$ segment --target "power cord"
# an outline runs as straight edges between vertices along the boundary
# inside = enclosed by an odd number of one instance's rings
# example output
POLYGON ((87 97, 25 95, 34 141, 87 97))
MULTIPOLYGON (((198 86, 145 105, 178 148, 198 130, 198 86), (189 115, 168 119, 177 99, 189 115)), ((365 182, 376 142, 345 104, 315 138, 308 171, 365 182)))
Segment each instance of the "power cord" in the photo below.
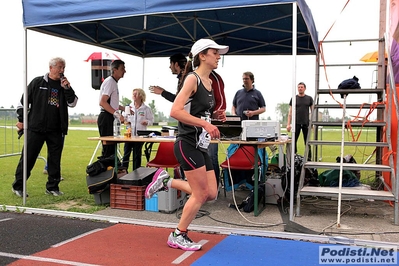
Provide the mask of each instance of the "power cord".
MULTIPOLYGON (((333 208, 337 208, 336 203, 324 202, 319 202, 320 198, 316 197, 308 197, 301 200, 301 202, 305 204, 309 204, 319 209, 331 210, 333 208)), ((334 234, 341 235, 359 235, 382 234, 399 234, 399 231, 393 231, 371 232, 367 232, 361 231, 363 232, 356 232, 352 233, 348 232, 334 232, 334 234)), ((341 217, 351 210, 351 209, 357 205, 359 206, 363 206, 364 200, 360 199, 356 201, 351 201, 351 204, 348 203, 342 204, 348 208, 339 214, 341 217)), ((325 231, 330 228, 335 225, 336 225, 336 222, 335 222, 331 224, 322 229, 322 234, 325 235, 330 235, 332 234, 325 231)), ((374 206, 368 206, 368 208, 380 208, 379 204, 374 204, 374 206)), ((370 205, 370 202, 367 203, 370 205)))
MULTIPOLYGON (((242 218, 249 223, 254 225, 244 225, 233 223, 228 222, 216 219, 212 217, 211 217, 209 212, 204 210, 199 210, 197 214, 196 215, 195 219, 200 218, 206 216, 215 221, 220 223, 237 226, 243 227, 258 228, 268 228, 276 226, 284 225, 284 223, 279 223, 275 224, 269 223, 260 223, 252 221, 251 221, 244 216, 238 207, 237 203, 234 189, 232 189, 232 195, 234 203, 234 205, 236 209, 242 218)), ((234 183, 233 178, 231 173, 230 162, 228 156, 227 150, 221 141, 220 139, 218 144, 220 144, 227 159, 228 169, 230 180, 232 187, 234 187, 234 183)), ((182 211, 178 211, 183 209, 184 205, 182 206, 177 208, 176 212, 175 213, 177 219, 181 219, 182 211)), ((185 195, 185 198, 188 198, 188 195, 185 195)), ((240 146, 239 144, 238 149, 240 146)), ((250 160, 250 158, 247 159, 250 160)), ((226 184, 223 185, 226 186, 226 184)))
MULTIPOLYGON (((261 223, 249 220, 244 216, 238 207, 235 194, 233 177, 232 177, 230 165, 230 161, 229 159, 227 150, 222 142, 219 139, 219 144, 220 144, 226 157, 228 168, 227 167, 228 170, 230 181, 232 185, 232 196, 234 204, 235 207, 241 217, 246 221, 251 224, 257 225, 270 226, 277 226, 281 224, 263 223, 261 223)), ((238 144, 238 149, 240 146, 240 144, 238 144)), ((256 149, 255 152, 257 152, 256 149)), ((223 185, 226 186, 226 184, 223 185)))
MULTIPOLYGON (((208 216, 209 218, 210 214, 208 211, 203 210, 199 210, 194 219, 203 218, 201 217, 208 216)), ((182 211, 178 212, 179 208, 176 212, 176 218, 178 218, 180 220, 182 213, 182 211)))
MULTIPOLYGON (((272 224, 267 224, 249 225, 245 225, 233 223, 228 222, 219 220, 214 218, 209 215, 208 217, 213 220, 220 223, 231 225, 243 227, 258 228, 269 228, 277 226, 284 225, 284 223, 272 224)), ((245 219, 245 220, 249 221, 246 219, 245 219)))

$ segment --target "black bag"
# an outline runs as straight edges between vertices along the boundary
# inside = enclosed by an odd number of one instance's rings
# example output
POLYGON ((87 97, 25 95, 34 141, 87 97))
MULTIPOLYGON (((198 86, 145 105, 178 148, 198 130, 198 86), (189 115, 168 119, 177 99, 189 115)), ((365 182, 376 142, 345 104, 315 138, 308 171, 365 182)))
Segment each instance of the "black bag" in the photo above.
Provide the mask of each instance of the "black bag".
MULTIPOLYGON (((305 161, 303 156, 296 154, 295 153, 294 162, 294 199, 296 199, 297 192, 298 190, 300 177, 303 165, 305 161)), ((318 177, 318 172, 316 168, 306 168, 305 171, 304 185, 315 186, 320 186, 319 180, 318 177)), ((289 199, 290 197, 290 187, 291 173, 291 169, 292 168, 288 167, 286 173, 286 175, 281 177, 281 185, 284 192, 285 190, 284 198, 289 199)))
POLYGON ((107 168, 104 165, 101 161, 97 161, 87 166, 86 171, 87 174, 91 176, 95 176, 101 173, 106 171, 107 168))
MULTIPOLYGON (((98 160, 95 162, 87 166, 86 171, 87 174, 91 176, 95 176, 101 173, 106 171, 109 166, 114 167, 115 163, 115 156, 113 155, 105 158, 101 157, 98 157, 98 160)), ((121 165, 118 159, 118 169, 121 165)))
MULTIPOLYGON (((254 211, 254 203, 255 199, 254 190, 252 189, 249 195, 244 199, 240 205, 238 205, 238 209, 242 209, 245 212, 249 213, 253 211, 254 211)), ((265 193, 265 184, 263 183, 264 184, 259 184, 258 189, 258 204, 261 203, 265 193)), ((234 205, 230 205, 230 206, 235 208, 235 206, 234 205)))
MULTIPOLYGON (((350 79, 347 79, 343 81, 339 84, 338 89, 359 89, 361 88, 359 82, 358 84, 359 79, 356 76, 352 76, 354 77, 350 79)), ((342 99, 343 97, 344 99, 344 95, 349 95, 347 94, 340 94, 342 99)))

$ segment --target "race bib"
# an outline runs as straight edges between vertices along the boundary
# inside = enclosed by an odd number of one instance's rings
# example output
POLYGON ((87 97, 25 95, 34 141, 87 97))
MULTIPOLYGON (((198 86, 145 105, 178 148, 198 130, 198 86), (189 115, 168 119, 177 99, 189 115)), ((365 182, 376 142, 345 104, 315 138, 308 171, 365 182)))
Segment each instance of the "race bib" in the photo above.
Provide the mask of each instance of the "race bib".
MULTIPOLYGON (((211 142, 211 137, 209 133, 203 128, 202 127, 202 131, 200 135, 198 140, 197 145, 200 149, 203 149, 207 150, 209 145, 211 142)), ((200 118, 210 123, 211 121, 211 117, 209 112, 206 112, 204 117, 202 117, 200 118)))
POLYGON ((204 128, 202 132, 199 136, 199 139, 197 143, 197 146, 200 148, 204 149, 208 149, 209 143, 210 145, 211 139, 210 135, 204 128))

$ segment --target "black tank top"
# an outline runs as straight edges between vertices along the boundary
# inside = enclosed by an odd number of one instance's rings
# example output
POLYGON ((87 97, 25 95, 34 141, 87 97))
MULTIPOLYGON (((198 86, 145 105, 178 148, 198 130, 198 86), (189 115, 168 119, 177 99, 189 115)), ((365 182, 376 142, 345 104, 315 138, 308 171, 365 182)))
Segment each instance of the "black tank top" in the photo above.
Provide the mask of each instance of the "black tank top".
MULTIPOLYGON (((195 93, 190 97, 184 107, 184 109, 192 115, 199 118, 205 119, 206 117, 210 119, 215 105, 214 100, 213 90, 209 91, 206 89, 198 75, 194 72, 188 74, 192 74, 196 75, 197 79, 197 89, 195 93)), ((181 140, 185 141, 190 144, 201 150, 207 151, 207 147, 201 147, 201 144, 199 143, 201 132, 202 134, 204 128, 185 124, 179 121, 178 124, 178 134, 177 141, 181 140)))

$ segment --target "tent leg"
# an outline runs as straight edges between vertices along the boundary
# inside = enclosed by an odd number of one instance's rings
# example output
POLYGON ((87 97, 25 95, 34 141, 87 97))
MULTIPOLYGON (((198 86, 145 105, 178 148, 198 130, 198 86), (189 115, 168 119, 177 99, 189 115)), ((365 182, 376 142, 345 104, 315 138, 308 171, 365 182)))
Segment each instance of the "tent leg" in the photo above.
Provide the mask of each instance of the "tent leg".
POLYGON ((101 140, 99 140, 95 149, 89 162, 89 165, 92 163, 95 156, 101 144, 101 140))
POLYGON ((340 162, 339 182, 338 198, 338 202, 337 219, 337 226, 339 229, 341 225, 340 221, 341 213, 342 190, 342 186, 343 166, 343 160, 344 154, 343 156, 344 151, 345 123, 346 102, 346 99, 347 95, 344 95, 343 109, 342 120, 341 143, 340 162))

